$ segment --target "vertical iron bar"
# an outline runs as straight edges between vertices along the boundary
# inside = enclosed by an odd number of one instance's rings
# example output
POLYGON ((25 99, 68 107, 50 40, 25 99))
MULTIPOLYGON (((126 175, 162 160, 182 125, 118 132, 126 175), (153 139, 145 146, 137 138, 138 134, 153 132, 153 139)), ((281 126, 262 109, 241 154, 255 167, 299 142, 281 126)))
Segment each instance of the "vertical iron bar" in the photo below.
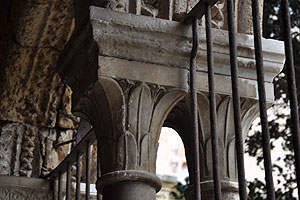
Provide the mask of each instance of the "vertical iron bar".
POLYGON ((62 189, 63 191, 62 183, 63 175, 60 171, 59 173, 58 182, 58 200, 62 200, 62 189))
POLYGON ((199 144, 198 123, 197 101, 196 82, 196 59, 199 42, 198 39, 198 19, 194 17, 192 25, 193 40, 193 44, 190 59, 190 92, 191 106, 192 128, 194 143, 194 174, 195 178, 194 191, 194 195, 196 200, 201 200, 200 176, 200 165, 199 144))
MULTIPOLYGON (((100 149, 98 145, 98 142, 97 145, 97 178, 98 180, 101 176, 101 172, 100 159, 100 149)), ((97 190, 97 200, 102 200, 102 194, 101 196, 100 191, 97 190)))
POLYGON ((57 180, 56 176, 54 179, 53 177, 52 184, 52 200, 56 200, 57 190, 57 185, 56 178, 57 180))
POLYGON ((77 152, 76 163, 76 200, 80 200, 80 187, 81 171, 81 161, 80 156, 81 158, 80 152, 77 152))
POLYGON ((281 0, 282 17, 284 40, 285 45, 286 65, 286 70, 288 86, 288 91, 290 102, 292 129, 293 142, 295 155, 296 176, 298 191, 298 196, 300 199, 300 138, 299 115, 298 111, 297 92, 295 76, 294 63, 292 44, 291 35, 291 26, 289 8, 289 4, 288 0, 281 0))
POLYGON ((86 146, 86 200, 90 200, 90 160, 91 154, 90 149, 91 151, 91 142, 89 141, 87 141, 86 146))
POLYGON ((244 157, 244 145, 242 129, 241 122, 240 97, 238 79, 238 70, 237 55, 236 34, 234 6, 234 0, 227 0, 228 20, 229 38, 230 60, 231 71, 232 91, 234 115, 235 137, 237 156, 238 171, 239 191, 239 196, 241 200, 247 200, 247 188, 245 176, 244 157))
POLYGON ((222 200, 221 189, 220 175, 219 158, 218 137, 216 127, 217 122, 216 105, 215 93, 214 80, 214 71, 213 54, 212 47, 213 49, 213 44, 211 36, 211 8, 209 4, 207 4, 209 3, 205 4, 205 15, 206 31, 207 53, 207 59, 209 90, 210 115, 211 135, 212 150, 213 166, 214 189, 215 199, 217 200, 222 200))
POLYGON ((70 200, 71 196, 71 168, 72 166, 69 162, 67 165, 67 172, 66 187, 66 200, 70 200))
POLYGON ((260 115, 262 131, 263 155, 264 159, 265 175, 267 194, 267 200, 275 200, 275 195, 273 179, 272 172, 272 165, 270 149, 270 138, 268 126, 267 112, 266 101, 265 86, 263 66, 262 44, 261 37, 262 39, 260 24, 260 20, 258 0, 252 0, 252 9, 253 21, 254 35, 255 53, 256 65, 257 75, 258 87, 259 99, 260 115))

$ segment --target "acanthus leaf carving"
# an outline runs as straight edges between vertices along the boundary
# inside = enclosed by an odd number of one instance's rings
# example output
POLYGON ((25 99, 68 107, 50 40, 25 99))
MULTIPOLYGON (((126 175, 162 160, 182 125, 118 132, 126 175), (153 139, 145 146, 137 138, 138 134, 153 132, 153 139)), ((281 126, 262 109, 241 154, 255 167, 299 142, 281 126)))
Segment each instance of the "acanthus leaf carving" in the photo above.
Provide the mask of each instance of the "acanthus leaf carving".
POLYGON ((139 166, 144 169, 148 169, 149 167, 150 153, 149 149, 151 148, 150 145, 150 138, 149 133, 148 133, 144 135, 141 141, 141 149, 140 153, 139 166))
MULTIPOLYGON (((128 112, 128 122, 129 120, 128 126, 128 130, 134 134, 138 142, 141 141, 142 134, 144 134, 149 131, 150 121, 153 109, 153 105, 151 95, 152 97, 151 92, 149 86, 144 83, 141 83, 140 85, 135 88, 134 89, 130 95, 129 99, 128 112)), ((139 148, 139 144, 138 143, 138 148, 139 148)))
POLYGON ((119 168, 124 169, 136 169, 137 163, 137 146, 136 141, 133 135, 133 134, 128 131, 125 132, 125 133, 121 135, 119 139, 117 148, 118 148, 117 158, 117 162, 119 166, 119 168))
POLYGON ((100 156, 100 161, 106 165, 101 168, 103 174, 116 170, 133 170, 137 169, 146 171, 155 172, 155 161, 150 161, 156 157, 157 138, 161 127, 166 116, 173 106, 186 94, 184 91, 175 89, 166 89, 160 85, 134 81, 125 79, 116 79, 105 77, 100 77, 99 80, 92 84, 88 90, 74 109, 78 115, 87 120, 91 123, 99 140, 100 156))

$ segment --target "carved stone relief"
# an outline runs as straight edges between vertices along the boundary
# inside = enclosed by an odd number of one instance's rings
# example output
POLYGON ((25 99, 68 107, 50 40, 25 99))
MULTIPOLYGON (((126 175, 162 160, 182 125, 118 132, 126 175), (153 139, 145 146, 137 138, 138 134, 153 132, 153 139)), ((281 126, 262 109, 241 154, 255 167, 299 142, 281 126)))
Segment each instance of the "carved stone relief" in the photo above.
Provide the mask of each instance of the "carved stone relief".
POLYGON ((71 139, 73 136, 73 130, 59 131, 57 129, 43 128, 39 128, 26 124, 6 122, 2 122, 2 126, 0 129, 0 174, 3 175, 24 176, 29 177, 37 177, 46 175, 60 163, 66 156, 70 150, 70 145, 65 145, 58 148, 54 148, 53 144, 71 139))
MULTIPOLYGON (((236 152, 235 147, 235 135, 233 115, 233 111, 232 98, 224 95, 216 95, 217 111, 217 133, 219 137, 219 157, 221 172, 221 179, 236 181, 237 177, 236 152)), ((210 132, 209 101, 206 93, 198 93, 199 123, 200 145, 200 155, 201 177, 202 181, 207 181, 212 180, 213 175, 212 168, 212 161, 211 138, 210 132)), ((165 125, 172 127, 178 132, 184 142, 189 171, 193 172, 193 154, 191 130, 190 113, 189 108, 188 97, 177 105, 176 105, 168 117, 165 125)), ((241 118, 244 139, 245 138, 253 120, 258 116, 258 106, 256 100, 241 99, 241 112, 242 120, 241 118)), ((190 173, 191 182, 193 182, 193 173, 190 173)))
POLYGON ((142 82, 135 82, 128 80, 117 80, 106 78, 102 78, 94 83, 86 94, 81 100, 74 110, 82 117, 88 118, 95 128, 99 143, 102 174, 118 170, 143 170, 155 173, 155 161, 160 129, 167 114, 172 106, 183 97, 185 93, 179 90, 173 90, 162 87, 158 85, 149 84, 142 82))
POLYGON ((19 160, 21 152, 21 144, 23 136, 23 132, 25 131, 25 126, 21 124, 17 123, 7 123, 9 124, 5 124, 1 127, 0 136, 0 168, 0 174, 11 175, 18 175, 19 173, 19 160))
POLYGON ((159 10, 158 9, 158 1, 156 0, 142 0, 141 7, 141 14, 148 16, 155 17, 159 16, 158 15, 159 10))
POLYGON ((27 199, 34 200, 42 200, 40 199, 47 200, 51 200, 52 198, 52 196, 50 192, 42 191, 37 189, 25 188, 8 187, 0 186, 0 199, 7 200, 29 200, 27 199))
MULTIPOLYGON (((134 14, 140 14, 153 17, 157 17, 177 21, 182 21, 186 15, 198 2, 197 0, 168 0, 164 1, 156 0, 141 0, 139 5, 136 1, 134 6, 141 6, 135 10, 141 10, 138 13, 134 12, 134 14)), ((252 19, 251 0, 235 0, 235 11, 236 15, 235 19, 237 26, 237 31, 240 33, 253 34, 252 19)), ((212 22, 213 28, 222 29, 228 29, 227 16, 227 0, 219 0, 212 8, 212 22)), ((102 7, 109 8, 116 11, 129 12, 126 8, 127 4, 131 3, 124 0, 111 0, 109 1, 104 1, 100 4, 102 7)), ((259 0, 260 8, 260 14, 262 17, 263 0, 259 0)), ((200 25, 204 25, 204 16, 200 21, 200 25)))
POLYGON ((110 9, 116 11, 123 12, 127 12, 129 11, 128 7, 129 5, 129 1, 127 0, 101 0, 99 1, 95 1, 91 4, 95 5, 110 9))
POLYGON ((31 177, 33 172, 33 165, 39 166, 40 164, 39 152, 35 150, 37 149, 35 147, 38 140, 37 135, 39 130, 35 127, 27 126, 25 131, 23 134, 23 140, 21 149, 20 164, 20 176, 22 176, 31 177))
POLYGON ((212 22, 213 28, 223 29, 224 28, 225 20, 225 0, 220 0, 222 1, 218 1, 212 8, 212 22))

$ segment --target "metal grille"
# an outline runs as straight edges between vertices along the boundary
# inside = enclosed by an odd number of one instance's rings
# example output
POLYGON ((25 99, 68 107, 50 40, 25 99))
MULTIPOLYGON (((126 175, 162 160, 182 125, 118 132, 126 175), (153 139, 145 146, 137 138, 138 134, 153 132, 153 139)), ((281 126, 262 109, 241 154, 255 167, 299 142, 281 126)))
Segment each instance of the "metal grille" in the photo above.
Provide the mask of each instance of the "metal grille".
MULTIPOLYGON (((85 199, 88 200, 90 199, 90 182, 91 150, 91 145, 96 141, 96 137, 93 129, 90 129, 87 133, 75 147, 69 155, 61 162, 59 166, 52 171, 48 176, 48 178, 51 178, 53 183, 52 190, 52 194, 53 200, 62 200, 63 198, 64 187, 63 186, 63 176, 66 172, 65 194, 66 200, 71 200, 71 171, 72 165, 76 164, 76 185, 75 194, 76 200, 80 200, 81 196, 80 192, 81 174, 81 156, 86 153, 86 175, 85 173, 86 180, 85 182, 86 186, 85 199)), ((97 177, 100 177, 100 164, 97 160, 97 177)), ((101 200, 101 196, 99 192, 97 192, 97 200, 101 200)))
MULTIPOLYGON (((212 148, 213 156, 213 167, 214 187, 215 199, 218 200, 222 199, 220 181, 220 171, 218 161, 218 145, 216 137, 216 106, 214 88, 214 73, 212 47, 211 34, 211 20, 210 7, 216 2, 205 0, 201 0, 186 17, 185 22, 193 25, 193 47, 191 55, 190 76, 190 89, 193 124, 193 133, 195 141, 194 146, 199 146, 197 124, 197 115, 193 112, 197 111, 195 84, 196 62, 196 55, 198 43, 197 27, 198 21, 205 13, 206 25, 207 53, 207 60, 209 84, 209 94, 211 125, 212 148)), ((261 29, 259 19, 259 13, 258 0, 252 0, 252 8, 254 35, 256 65, 257 73, 257 79, 259 99, 260 115, 262 130, 262 141, 265 172, 267 199, 275 199, 275 193, 272 172, 272 168, 270 148, 270 138, 268 126, 265 88, 264 83, 264 73, 262 47, 262 41, 261 29)), ((228 24, 230 51, 231 76, 232 84, 232 91, 234 110, 234 116, 236 145, 238 169, 239 193, 240 199, 247 199, 244 162, 244 151, 241 124, 240 97, 239 93, 238 78, 237 51, 236 39, 234 4, 234 0, 227 0, 228 24)), ((290 26, 289 5, 288 0, 282 0, 281 5, 284 33, 286 60, 288 86, 288 90, 290 98, 291 115, 292 121, 292 130, 295 154, 296 176, 297 176, 298 192, 299 198, 300 173, 299 169, 300 165, 299 150, 300 135, 298 109, 296 94, 296 87, 291 36, 290 26)), ((196 153, 194 159, 196 168, 195 171, 195 184, 194 195, 196 200, 201 200, 199 168, 199 153, 196 153)), ((199 149, 195 147, 195 151, 199 149)))

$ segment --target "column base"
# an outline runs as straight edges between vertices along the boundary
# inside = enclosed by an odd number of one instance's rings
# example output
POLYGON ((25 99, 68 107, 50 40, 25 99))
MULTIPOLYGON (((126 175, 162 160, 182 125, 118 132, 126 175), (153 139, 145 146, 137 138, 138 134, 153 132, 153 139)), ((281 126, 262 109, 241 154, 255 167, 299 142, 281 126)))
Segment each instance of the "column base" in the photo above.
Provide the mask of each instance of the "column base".
MULTIPOLYGON (((237 182, 229 181, 221 181, 222 199, 225 200, 237 200, 239 199, 239 195, 238 190, 239 192, 238 184, 237 182)), ((214 193, 214 184, 212 180, 211 181, 207 181, 201 182, 201 193, 202 199, 209 200, 215 200, 214 193)), ((193 185, 189 187, 188 187, 186 191, 185 192, 185 196, 186 200, 194 200, 194 187, 193 185)))
POLYGON ((147 172, 135 170, 123 170, 121 171, 117 171, 108 173, 102 176, 97 182, 97 188, 103 196, 103 200, 142 200, 140 199, 147 200, 156 200, 156 193, 161 189, 162 185, 160 179, 155 175, 147 172))

